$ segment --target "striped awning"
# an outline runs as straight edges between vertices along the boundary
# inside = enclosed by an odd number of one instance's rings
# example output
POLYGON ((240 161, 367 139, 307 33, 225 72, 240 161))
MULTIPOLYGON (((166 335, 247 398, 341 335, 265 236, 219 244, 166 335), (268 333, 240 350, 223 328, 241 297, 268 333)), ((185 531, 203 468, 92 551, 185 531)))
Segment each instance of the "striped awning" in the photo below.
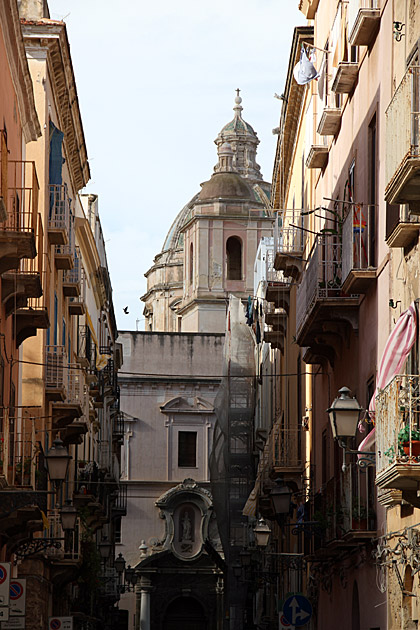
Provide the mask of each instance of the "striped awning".
MULTIPOLYGON (((386 343, 382 357, 380 362, 378 371, 375 391, 369 404, 369 412, 373 418, 375 411, 375 403, 377 394, 389 384, 394 377, 401 372, 413 346, 417 337, 417 330, 418 326, 416 305, 413 301, 409 308, 401 314, 395 326, 386 343)), ((372 450, 375 443, 375 427, 364 439, 359 446, 359 450, 372 450)))

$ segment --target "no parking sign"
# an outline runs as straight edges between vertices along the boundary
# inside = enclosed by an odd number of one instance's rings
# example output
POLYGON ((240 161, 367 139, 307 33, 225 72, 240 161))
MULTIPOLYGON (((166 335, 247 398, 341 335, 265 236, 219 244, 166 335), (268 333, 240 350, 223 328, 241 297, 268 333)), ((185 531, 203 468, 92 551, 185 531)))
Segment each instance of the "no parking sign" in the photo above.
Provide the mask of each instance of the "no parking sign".
POLYGON ((26 579, 21 578, 17 579, 13 577, 10 583, 10 616, 25 616, 26 585, 26 579))
POLYGON ((0 563, 0 606, 9 606, 9 593, 10 583, 11 563, 0 563))
POLYGON ((73 617, 49 617, 49 630, 73 630, 73 617))

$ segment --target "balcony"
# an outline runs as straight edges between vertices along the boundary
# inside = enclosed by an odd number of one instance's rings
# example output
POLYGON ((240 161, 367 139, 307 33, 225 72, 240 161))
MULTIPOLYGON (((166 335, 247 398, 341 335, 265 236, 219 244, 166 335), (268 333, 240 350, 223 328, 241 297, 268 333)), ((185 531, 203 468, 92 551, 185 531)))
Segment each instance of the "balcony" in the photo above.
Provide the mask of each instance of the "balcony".
POLYGON ((0 223, 0 274, 13 269, 18 269, 20 260, 24 258, 36 258, 36 236, 38 225, 38 206, 39 186, 34 162, 18 161, 8 161, 8 180, 7 197, 2 201, 7 215, 6 219, 0 223))
POLYGON ((2 274, 2 300, 5 307, 6 318, 17 311, 17 309, 26 307, 29 298, 38 298, 42 296, 43 292, 41 279, 43 271, 43 233, 41 216, 38 213, 37 222, 37 229, 35 233, 37 255, 33 258, 24 258, 20 259, 16 270, 10 270, 2 274))
POLYGON ((408 204, 404 205, 387 205, 386 224, 386 242, 389 247, 407 247, 417 242, 420 228, 420 216, 416 214, 411 213, 408 204))
POLYGON ((81 282, 82 268, 80 256, 80 251, 78 247, 76 247, 74 253, 74 263, 73 268, 68 270, 64 270, 63 273, 62 285, 63 295, 66 297, 76 298, 80 296, 81 290, 81 282))
POLYGON ((339 131, 341 123, 341 108, 331 107, 325 107, 321 116, 317 129, 317 133, 322 136, 334 136, 339 131))
POLYGON ((267 284, 265 297, 268 302, 273 303, 276 309, 284 309, 288 314, 290 303, 290 294, 291 282, 290 278, 286 277, 283 271, 277 270, 274 267, 274 248, 272 247, 266 249, 266 265, 265 276, 267 284))
POLYGON ((303 268, 302 257, 305 244, 305 233, 302 229, 302 220, 301 209, 298 210, 286 210, 277 212, 274 228, 274 248, 275 256, 273 266, 275 270, 282 271, 285 277, 298 281, 303 268))
POLYGON ((113 441, 119 445, 123 445, 124 435, 124 413, 120 411, 113 415, 113 426, 112 437, 113 441))
POLYGON ((302 445, 302 432, 297 420, 286 422, 284 415, 273 426, 268 442, 270 451, 268 460, 270 468, 276 476, 283 475, 287 478, 298 476, 299 480, 303 470, 304 457, 302 445))
POLYGON ((311 251, 303 274, 303 278, 297 290, 296 303, 296 339, 299 346, 306 347, 305 360, 311 363, 321 363, 326 359, 333 365, 335 356, 339 356, 343 342, 348 342, 350 331, 358 329, 358 309, 359 299, 358 295, 349 295, 342 290, 342 245, 335 236, 320 235, 316 239, 311 251))
POLYGON ((342 493, 340 510, 342 513, 342 535, 344 542, 354 543, 356 544, 364 540, 369 540, 376 535, 376 515, 375 511, 376 503, 376 494, 374 482, 374 469, 370 467, 362 469, 355 463, 348 465, 346 471, 341 473, 342 477, 342 493))
POLYGON ((412 66, 407 70, 386 111, 386 123, 385 200, 391 204, 398 204, 411 203, 418 206, 420 191, 420 158, 419 141, 420 131, 419 127, 420 117, 420 66, 412 66))
POLYGON ((350 0, 348 9, 349 15, 349 44, 352 46, 367 46, 370 44, 377 32, 380 24, 381 10, 377 5, 379 0, 350 0))
POLYGON ((79 325, 78 336, 76 360, 78 364, 86 370, 85 374, 86 380, 91 382, 97 380, 96 369, 96 352, 97 354, 96 346, 89 327, 86 323, 81 325, 79 325))
POLYGON ((79 564, 82 560, 82 526, 79 518, 77 518, 75 531, 66 532, 62 529, 59 509, 49 510, 47 515, 49 527, 45 532, 45 538, 56 539, 61 543, 59 548, 49 547, 43 552, 47 558, 55 564, 66 565, 70 567, 79 564))
POLYGON ((314 534, 310 545, 314 559, 327 556, 339 556, 348 549, 373 539, 377 534, 376 516, 375 512, 376 498, 373 469, 369 468, 362 471, 356 464, 349 464, 345 471, 327 481, 316 494, 313 500, 310 511, 311 527, 305 525, 305 520, 297 527, 307 535, 314 534))
POLYGON ((29 533, 43 530, 41 510, 46 511, 47 507, 47 474, 43 454, 38 450, 35 438, 32 419, 22 419, 19 428, 9 422, 5 427, 5 432, 0 434, 0 476, 4 479, 0 491, 0 529, 12 552, 13 546, 21 540, 27 538, 29 533))
POLYGON ((50 185, 49 189, 50 193, 49 202, 48 236, 50 244, 57 245, 66 245, 69 243, 70 221, 71 214, 70 209, 70 200, 66 183, 60 185, 50 185))
POLYGON ((119 482, 118 488, 115 492, 113 498, 114 500, 112 506, 112 517, 119 517, 127 515, 127 484, 119 482))
POLYGON ((307 19, 314 19, 319 4, 319 0, 300 0, 298 9, 304 14, 307 19))
POLYGON ((381 489, 391 489, 402 490, 402 498, 418 507, 420 503, 417 492, 420 481, 420 456, 416 449, 420 426, 419 420, 420 398, 420 384, 418 375, 397 375, 379 394, 376 399, 376 485, 381 489))
POLYGON ((339 62, 335 77, 332 85, 331 90, 336 93, 351 93, 356 83, 358 75, 358 62, 351 62, 343 61, 339 62))
POLYGON ((374 264, 374 252, 373 243, 376 209, 374 205, 352 205, 343 223, 342 244, 342 265, 343 291, 347 293, 360 294, 366 294, 376 279, 377 270, 374 264))
MULTIPOLYGON (((80 272, 80 281, 78 285, 79 291, 79 296, 70 297, 68 305, 69 314, 72 316, 81 316, 85 314, 86 306, 86 282, 85 273, 83 267, 81 267, 80 272)), ((71 271, 66 273, 72 273, 71 271)))
POLYGON ((47 400, 52 401, 53 425, 55 429, 63 429, 86 413, 87 397, 84 386, 84 378, 82 370, 77 366, 72 366, 68 361, 65 346, 46 346, 46 367, 45 388, 47 400))
POLYGON ((324 168, 328 161, 328 157, 329 151, 328 146, 322 145, 311 145, 306 161, 306 165, 308 169, 319 168, 324 168))

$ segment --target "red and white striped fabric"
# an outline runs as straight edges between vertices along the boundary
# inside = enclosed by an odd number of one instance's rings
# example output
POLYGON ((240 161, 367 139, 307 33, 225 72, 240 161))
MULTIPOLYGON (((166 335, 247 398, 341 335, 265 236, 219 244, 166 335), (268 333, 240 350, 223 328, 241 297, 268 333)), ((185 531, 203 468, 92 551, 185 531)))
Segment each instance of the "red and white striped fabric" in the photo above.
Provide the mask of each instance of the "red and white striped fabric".
MULTIPOLYGON (((373 416, 375 412, 375 402, 377 393, 389 384, 394 377, 400 373, 416 340, 417 334, 417 315, 415 302, 413 302, 408 309, 401 314, 393 330, 386 343, 382 357, 379 366, 375 391, 369 404, 369 411, 373 416)), ((359 450, 370 449, 374 445, 375 435, 375 429, 373 429, 358 446, 359 450)))

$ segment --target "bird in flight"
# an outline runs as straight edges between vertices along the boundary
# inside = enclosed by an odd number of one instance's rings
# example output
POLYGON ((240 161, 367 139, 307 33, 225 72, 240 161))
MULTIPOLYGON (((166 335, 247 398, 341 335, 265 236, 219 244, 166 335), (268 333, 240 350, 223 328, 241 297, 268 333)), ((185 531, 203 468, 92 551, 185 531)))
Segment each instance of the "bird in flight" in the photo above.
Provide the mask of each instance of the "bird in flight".
POLYGON ((129 314, 128 306, 127 306, 123 308, 123 310, 125 314, 129 314))

